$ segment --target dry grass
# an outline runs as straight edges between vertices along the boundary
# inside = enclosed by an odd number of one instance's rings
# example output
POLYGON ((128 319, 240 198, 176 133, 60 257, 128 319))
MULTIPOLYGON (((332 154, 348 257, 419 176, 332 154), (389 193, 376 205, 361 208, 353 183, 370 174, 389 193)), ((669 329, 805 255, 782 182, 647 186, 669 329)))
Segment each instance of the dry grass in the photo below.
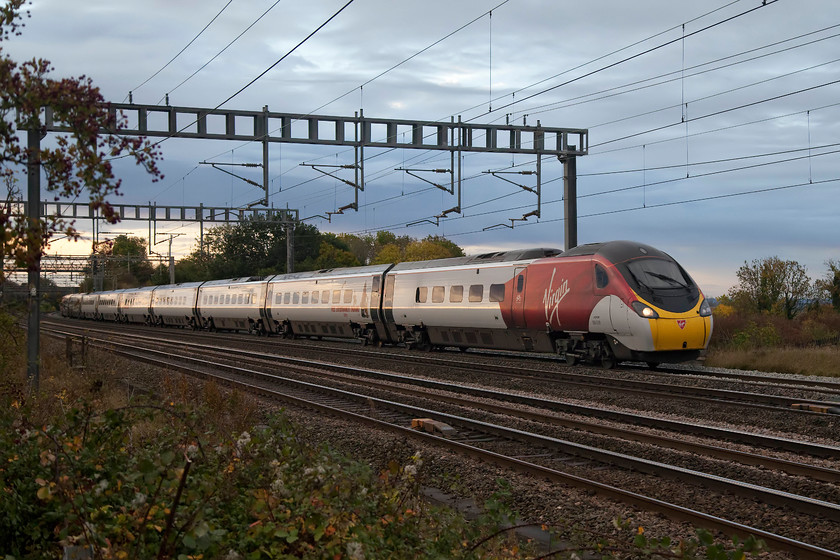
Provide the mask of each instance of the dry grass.
MULTIPOLYGON (((187 376, 123 359, 95 349, 89 349, 85 368, 71 368, 66 361, 64 342, 48 337, 42 337, 39 391, 34 395, 30 392, 26 375, 25 336, 21 335, 15 340, 7 340, 4 349, 4 367, 0 368, 0 398, 4 395, 20 402, 26 401, 30 407, 32 418, 35 422, 48 422, 53 415, 84 403, 95 411, 100 411, 138 405, 170 408, 176 405, 185 405, 185 409, 200 411, 203 429, 210 429, 220 434, 236 434, 260 421, 260 412, 255 398, 222 388, 211 382, 206 383, 187 376)), ((159 425, 139 425, 136 436, 153 437, 159 425)))
POLYGON ((710 350, 704 362, 708 366, 807 375, 814 375, 840 377, 840 348, 835 346, 797 348, 796 347, 778 348, 739 349, 717 348, 710 350))

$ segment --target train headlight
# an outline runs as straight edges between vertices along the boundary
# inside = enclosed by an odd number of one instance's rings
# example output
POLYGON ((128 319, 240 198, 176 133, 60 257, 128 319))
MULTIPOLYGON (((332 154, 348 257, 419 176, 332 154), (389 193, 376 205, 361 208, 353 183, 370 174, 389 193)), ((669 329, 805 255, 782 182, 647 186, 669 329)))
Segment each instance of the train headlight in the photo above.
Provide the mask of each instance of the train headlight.
POLYGON ((648 319, 655 319, 659 317, 658 313, 653 309, 649 306, 637 300, 631 304, 634 310, 640 317, 648 319))
POLYGON ((712 316, 712 309, 708 301, 704 299, 701 304, 699 310, 699 315, 702 317, 712 316))

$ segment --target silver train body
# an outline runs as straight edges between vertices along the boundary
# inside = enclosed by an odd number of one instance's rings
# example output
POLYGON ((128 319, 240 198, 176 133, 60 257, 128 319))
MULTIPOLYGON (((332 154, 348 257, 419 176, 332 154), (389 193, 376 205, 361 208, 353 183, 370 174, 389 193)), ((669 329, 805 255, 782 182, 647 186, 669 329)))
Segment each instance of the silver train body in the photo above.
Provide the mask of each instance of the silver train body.
POLYGON ((693 359, 707 346, 711 331, 711 312, 698 287, 670 256, 646 245, 623 241, 583 246, 564 253, 554 249, 529 249, 430 261, 332 269, 272 276, 190 283, 67 296, 62 302, 62 314, 72 317, 213 330, 237 330, 294 337, 331 337, 356 338, 368 343, 402 344, 423 349, 448 346, 489 348, 522 351, 555 352, 590 362, 636 359, 655 363, 693 359))

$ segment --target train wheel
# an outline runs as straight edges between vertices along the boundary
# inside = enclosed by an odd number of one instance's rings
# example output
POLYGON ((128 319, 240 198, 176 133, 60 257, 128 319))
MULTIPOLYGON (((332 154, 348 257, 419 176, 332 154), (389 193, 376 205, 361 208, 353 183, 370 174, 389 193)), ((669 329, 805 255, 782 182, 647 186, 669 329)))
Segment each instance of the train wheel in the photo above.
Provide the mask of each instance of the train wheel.
POLYGON ((573 366, 577 364, 578 362, 578 357, 574 354, 570 353, 566 353, 564 356, 565 362, 568 365, 573 366))
POLYGON ((610 356, 608 357, 603 357, 601 360, 601 367, 604 369, 611 369, 615 368, 617 362, 614 357, 610 356))
POLYGON ((647 364, 648 368, 652 370, 658 368, 660 364, 659 362, 647 362, 647 364))

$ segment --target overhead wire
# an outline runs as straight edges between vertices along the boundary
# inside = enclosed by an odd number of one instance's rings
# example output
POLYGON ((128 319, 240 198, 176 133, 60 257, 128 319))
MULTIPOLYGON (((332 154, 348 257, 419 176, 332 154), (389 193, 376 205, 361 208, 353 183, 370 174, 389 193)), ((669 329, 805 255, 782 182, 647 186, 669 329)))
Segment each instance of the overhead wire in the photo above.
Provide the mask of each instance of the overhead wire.
POLYGON ((123 101, 124 102, 129 98, 131 93, 138 90, 154 78, 164 70, 191 46, 227 8, 234 0, 228 0, 226 4, 219 11, 182 49, 165 64, 148 78, 140 84, 132 89, 123 101))
POLYGON ((281 0, 277 0, 268 8, 255 20, 223 48, 206 62, 186 78, 173 88, 170 89, 165 96, 158 101, 158 105, 168 96, 190 80, 215 60, 236 42, 255 25, 265 17, 281 0))

